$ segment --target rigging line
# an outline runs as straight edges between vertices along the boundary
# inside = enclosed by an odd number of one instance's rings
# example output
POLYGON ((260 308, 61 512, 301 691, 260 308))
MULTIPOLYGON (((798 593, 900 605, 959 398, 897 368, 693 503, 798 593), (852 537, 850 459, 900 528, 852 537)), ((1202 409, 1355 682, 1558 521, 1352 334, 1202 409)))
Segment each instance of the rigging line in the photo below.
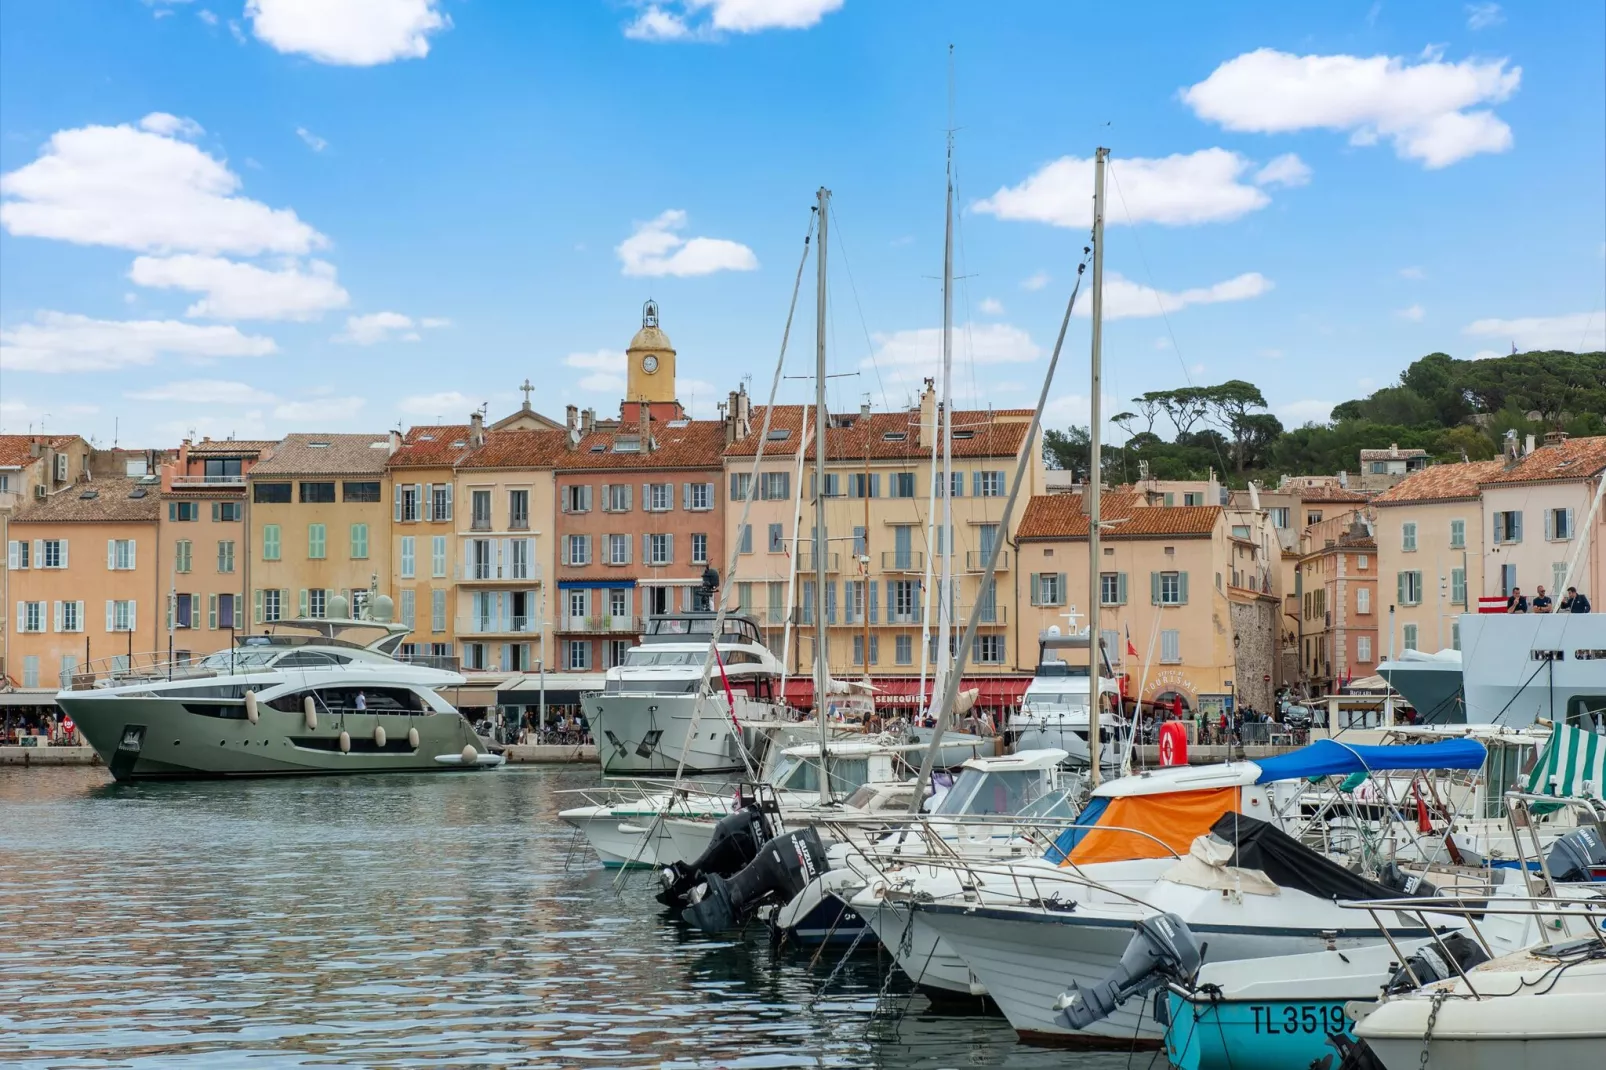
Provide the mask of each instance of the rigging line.
MULTIPOLYGON (((962 273, 957 280, 961 283, 962 299, 965 312, 964 332, 967 352, 967 366, 969 371, 974 404, 981 405, 981 398, 976 378, 976 365, 972 315, 969 302, 968 273, 963 266, 966 262, 964 250, 963 213, 958 212, 955 221, 956 243, 960 255, 962 273)), ((996 415, 990 405, 984 410, 987 414, 986 442, 989 452, 995 448, 996 415)), ((991 515, 991 501, 984 501, 982 507, 982 519, 989 522, 994 519, 991 515)), ((959 200, 959 183, 956 168, 954 181, 955 199, 959 200)), ((997 537, 1008 538, 1006 532, 997 537)), ((1029 450, 1029 441, 1022 446, 1029 450)))
MULTIPOLYGON (((1142 264, 1151 289, 1154 293, 1156 305, 1164 322, 1172 344, 1173 351, 1183 372, 1184 380, 1191 386, 1195 385, 1184 361, 1174 329, 1164 305, 1153 273, 1146 256, 1140 236, 1126 204, 1113 161, 1107 161, 1108 171, 1129 226, 1142 264)), ((1219 443, 1215 443, 1215 451, 1223 467, 1222 475, 1224 483, 1229 469, 1219 443)))
POLYGON ((875 375, 882 400, 883 411, 892 411, 888 400, 885 386, 878 363, 876 362, 874 347, 860 301, 841 231, 840 215, 834 203, 828 209, 832 216, 832 223, 836 230, 834 238, 847 275, 856 311, 859 317, 866 344, 869 363, 875 375))

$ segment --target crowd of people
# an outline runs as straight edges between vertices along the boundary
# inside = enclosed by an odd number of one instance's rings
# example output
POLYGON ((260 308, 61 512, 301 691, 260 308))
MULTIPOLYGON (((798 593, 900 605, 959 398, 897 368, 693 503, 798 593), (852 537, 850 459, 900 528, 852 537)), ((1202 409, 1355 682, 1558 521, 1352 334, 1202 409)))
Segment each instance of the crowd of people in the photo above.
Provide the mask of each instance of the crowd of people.
POLYGON ((1508 613, 1589 613, 1592 608, 1588 598, 1574 586, 1568 587, 1559 604, 1555 604, 1543 585, 1537 585, 1535 594, 1531 599, 1523 594, 1520 587, 1513 586, 1507 598, 1506 608, 1508 613))
POLYGON ((20 745, 26 737, 42 737, 51 746, 73 745, 78 742, 76 730, 70 718, 53 713, 7 712, 0 735, 0 740, 11 745, 20 745))

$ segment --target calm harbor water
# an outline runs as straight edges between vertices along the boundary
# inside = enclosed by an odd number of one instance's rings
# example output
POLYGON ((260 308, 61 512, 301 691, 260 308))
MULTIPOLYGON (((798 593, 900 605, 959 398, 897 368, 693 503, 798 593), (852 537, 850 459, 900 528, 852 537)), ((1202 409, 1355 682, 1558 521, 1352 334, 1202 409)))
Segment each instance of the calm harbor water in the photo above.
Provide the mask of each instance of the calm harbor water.
POLYGON ((704 939, 664 916, 642 875, 618 888, 583 847, 575 851, 556 811, 575 802, 560 793, 598 783, 595 771, 524 767, 483 774, 115 786, 102 769, 0 769, 0 1062, 25 1068, 382 1066, 386 1067, 929 1068, 983 1066, 1107 1070, 1130 1065, 1125 1055, 1067 1053, 1018 1045, 1003 1018, 935 1013, 896 976, 883 996, 888 962, 860 953, 824 987, 837 957, 829 953, 811 970, 808 952, 773 953, 762 933, 735 940, 704 939))

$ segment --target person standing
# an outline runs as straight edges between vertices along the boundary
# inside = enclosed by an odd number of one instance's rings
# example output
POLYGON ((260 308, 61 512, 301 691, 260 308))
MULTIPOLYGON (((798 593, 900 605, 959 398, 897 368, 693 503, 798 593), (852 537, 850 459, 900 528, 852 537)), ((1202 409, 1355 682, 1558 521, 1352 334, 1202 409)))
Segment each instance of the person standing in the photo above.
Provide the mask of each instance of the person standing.
POLYGON ((1507 600, 1507 613, 1526 613, 1530 610, 1527 597, 1521 593, 1520 587, 1513 586, 1507 600))
POLYGON ((358 712, 365 712, 367 708, 365 692, 358 690, 355 700, 355 707, 358 712))
POLYGON ((1559 606, 1559 612, 1582 613, 1587 613, 1591 611, 1591 606, 1589 600, 1573 586, 1569 586, 1559 606))
POLYGON ((1541 585, 1536 588, 1536 593, 1530 604, 1530 608, 1533 613, 1550 613, 1552 609, 1552 600, 1546 592, 1545 587, 1541 585))

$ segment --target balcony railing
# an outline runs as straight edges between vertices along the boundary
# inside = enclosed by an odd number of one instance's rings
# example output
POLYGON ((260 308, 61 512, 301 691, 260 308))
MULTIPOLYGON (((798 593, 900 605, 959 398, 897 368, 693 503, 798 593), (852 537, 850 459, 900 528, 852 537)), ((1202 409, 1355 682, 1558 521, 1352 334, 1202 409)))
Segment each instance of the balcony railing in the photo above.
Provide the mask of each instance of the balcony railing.
POLYGON ((172 486, 197 486, 244 487, 246 483, 246 476, 242 474, 225 475, 217 474, 206 475, 186 474, 175 474, 172 479, 172 486))
POLYGON ((480 582, 539 582, 542 578, 542 570, 539 564, 529 563, 518 566, 511 565, 504 561, 500 566, 493 562, 482 562, 468 561, 458 563, 455 570, 455 577, 458 581, 471 583, 480 582))
POLYGON ((472 515, 470 529, 473 531, 488 531, 492 530, 492 523, 490 515, 477 515, 472 515))
POLYGON ((817 555, 811 551, 803 551, 798 556, 798 572, 802 574, 815 573, 818 567, 816 561, 817 556, 823 556, 824 570, 829 573, 835 573, 839 571, 840 554, 833 552, 829 552, 823 555, 817 555))
POLYGON ((439 670, 456 672, 460 670, 460 657, 453 655, 414 654, 398 656, 396 660, 409 665, 439 670))
MULTIPOLYGON (((987 566, 987 560, 991 551, 973 550, 966 552, 966 570, 972 572, 984 572, 987 566)), ((1007 571, 1009 567, 1009 551, 999 550, 995 571, 1007 571)))
POLYGON ((607 614, 593 615, 573 615, 560 618, 558 631, 565 632, 639 634, 641 627, 639 618, 634 615, 627 614, 616 616, 607 614))
POLYGON ((884 572, 922 572, 924 568, 924 552, 911 550, 905 551, 883 551, 881 555, 881 567, 884 572))
POLYGON ((456 618, 456 631, 460 634, 474 635, 487 634, 532 634, 539 631, 540 622, 537 617, 525 615, 513 615, 505 618, 493 616, 479 616, 471 615, 456 618))

